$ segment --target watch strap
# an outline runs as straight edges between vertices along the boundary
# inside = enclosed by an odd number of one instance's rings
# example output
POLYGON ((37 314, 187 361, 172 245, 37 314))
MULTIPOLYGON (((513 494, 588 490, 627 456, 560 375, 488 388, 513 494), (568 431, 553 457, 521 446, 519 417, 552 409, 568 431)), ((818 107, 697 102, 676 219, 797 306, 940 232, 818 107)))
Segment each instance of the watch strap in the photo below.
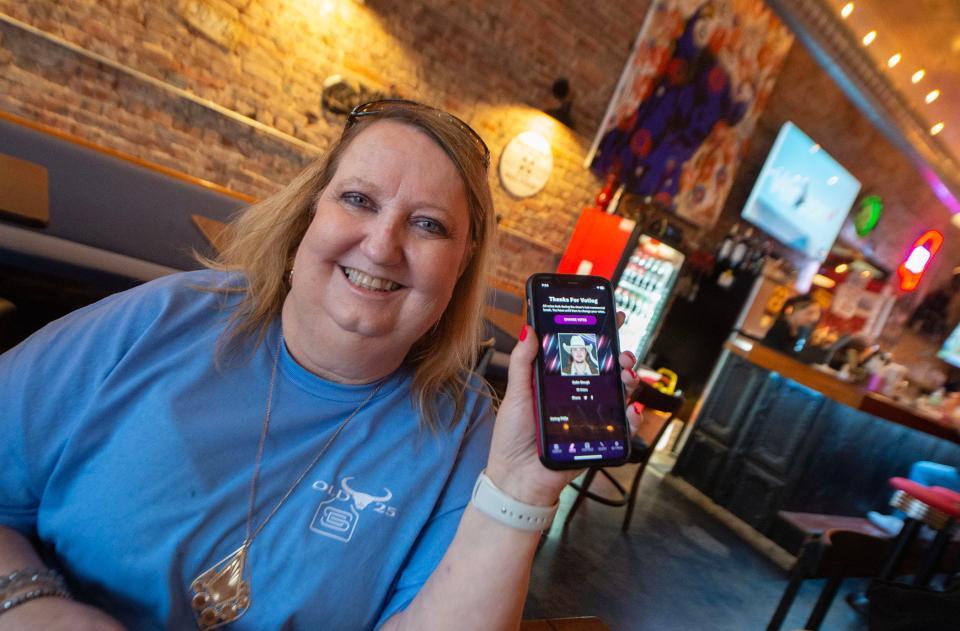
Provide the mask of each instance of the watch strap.
POLYGON ((559 501, 551 506, 537 506, 520 502, 497 487, 484 472, 480 472, 474 487, 471 500, 473 505, 484 514, 512 528, 529 531, 542 531, 548 529, 551 525, 559 506, 559 501))

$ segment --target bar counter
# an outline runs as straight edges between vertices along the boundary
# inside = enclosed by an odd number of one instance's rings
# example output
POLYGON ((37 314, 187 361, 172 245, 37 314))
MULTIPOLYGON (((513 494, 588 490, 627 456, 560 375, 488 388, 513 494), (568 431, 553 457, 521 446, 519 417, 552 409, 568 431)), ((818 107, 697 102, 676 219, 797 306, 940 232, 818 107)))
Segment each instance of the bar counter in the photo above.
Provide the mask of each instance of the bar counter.
POLYGON ((775 517, 780 510, 862 516, 869 510, 888 512, 889 477, 907 475, 911 464, 924 459, 960 467, 960 435, 946 423, 921 414, 911 408, 741 337, 726 343, 693 428, 672 472, 782 547, 794 552, 799 542, 775 517))

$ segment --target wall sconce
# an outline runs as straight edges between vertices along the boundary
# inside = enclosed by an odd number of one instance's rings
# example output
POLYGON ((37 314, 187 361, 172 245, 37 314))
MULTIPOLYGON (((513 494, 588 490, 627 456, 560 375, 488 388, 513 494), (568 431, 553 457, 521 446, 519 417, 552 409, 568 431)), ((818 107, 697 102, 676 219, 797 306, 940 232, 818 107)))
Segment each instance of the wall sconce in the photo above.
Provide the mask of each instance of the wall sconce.
POLYGON ((339 116, 346 116, 357 106, 366 102, 386 98, 396 98, 395 95, 371 89, 363 83, 345 80, 342 76, 337 74, 329 76, 324 82, 321 98, 321 105, 323 110, 339 116))
POLYGON ((560 104, 556 107, 542 110, 548 115, 552 117, 572 130, 576 130, 575 124, 572 118, 573 95, 570 87, 569 82, 566 78, 560 78, 554 81, 551 90, 553 96, 560 104))

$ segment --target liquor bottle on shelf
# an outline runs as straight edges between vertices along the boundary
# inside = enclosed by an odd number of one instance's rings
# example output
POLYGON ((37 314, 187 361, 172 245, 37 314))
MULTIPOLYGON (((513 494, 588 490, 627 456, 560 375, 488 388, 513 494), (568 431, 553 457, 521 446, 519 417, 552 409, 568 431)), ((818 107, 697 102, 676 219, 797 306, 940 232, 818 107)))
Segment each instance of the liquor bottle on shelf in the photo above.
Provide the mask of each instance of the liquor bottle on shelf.
POLYGON ((771 243, 768 238, 761 246, 754 248, 751 252, 749 260, 746 266, 750 273, 755 275, 761 273, 765 264, 770 257, 773 249, 771 243))
POLYGON ((743 237, 735 245, 729 258, 730 267, 734 269, 739 269, 744 262, 748 259, 750 252, 754 245, 753 234, 753 227, 748 227, 744 233, 743 237))
POLYGON ((716 257, 716 264, 720 265, 726 262, 730 257, 734 248, 739 240, 738 231, 739 233, 739 224, 735 223, 728 232, 722 241, 718 249, 716 257))

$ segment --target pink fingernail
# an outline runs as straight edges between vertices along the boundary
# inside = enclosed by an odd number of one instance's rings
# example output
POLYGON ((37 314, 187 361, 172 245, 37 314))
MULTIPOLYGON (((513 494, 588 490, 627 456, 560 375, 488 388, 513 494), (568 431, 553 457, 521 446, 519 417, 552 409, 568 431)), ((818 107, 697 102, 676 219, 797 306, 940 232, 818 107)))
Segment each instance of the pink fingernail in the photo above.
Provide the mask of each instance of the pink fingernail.
POLYGON ((527 335, 527 328, 525 324, 522 328, 518 337, 519 341, 524 341, 527 335))
POLYGON ((636 414, 642 414, 644 410, 644 406, 642 403, 638 402, 634 402, 633 404, 633 408, 636 414))
POLYGON ((630 358, 632 363, 636 365, 637 361, 636 357, 633 353, 629 351, 625 351, 625 352, 630 358))
POLYGON ((628 368, 627 370, 629 374, 630 374, 632 379, 636 380, 638 378, 637 374, 632 368, 628 368))

